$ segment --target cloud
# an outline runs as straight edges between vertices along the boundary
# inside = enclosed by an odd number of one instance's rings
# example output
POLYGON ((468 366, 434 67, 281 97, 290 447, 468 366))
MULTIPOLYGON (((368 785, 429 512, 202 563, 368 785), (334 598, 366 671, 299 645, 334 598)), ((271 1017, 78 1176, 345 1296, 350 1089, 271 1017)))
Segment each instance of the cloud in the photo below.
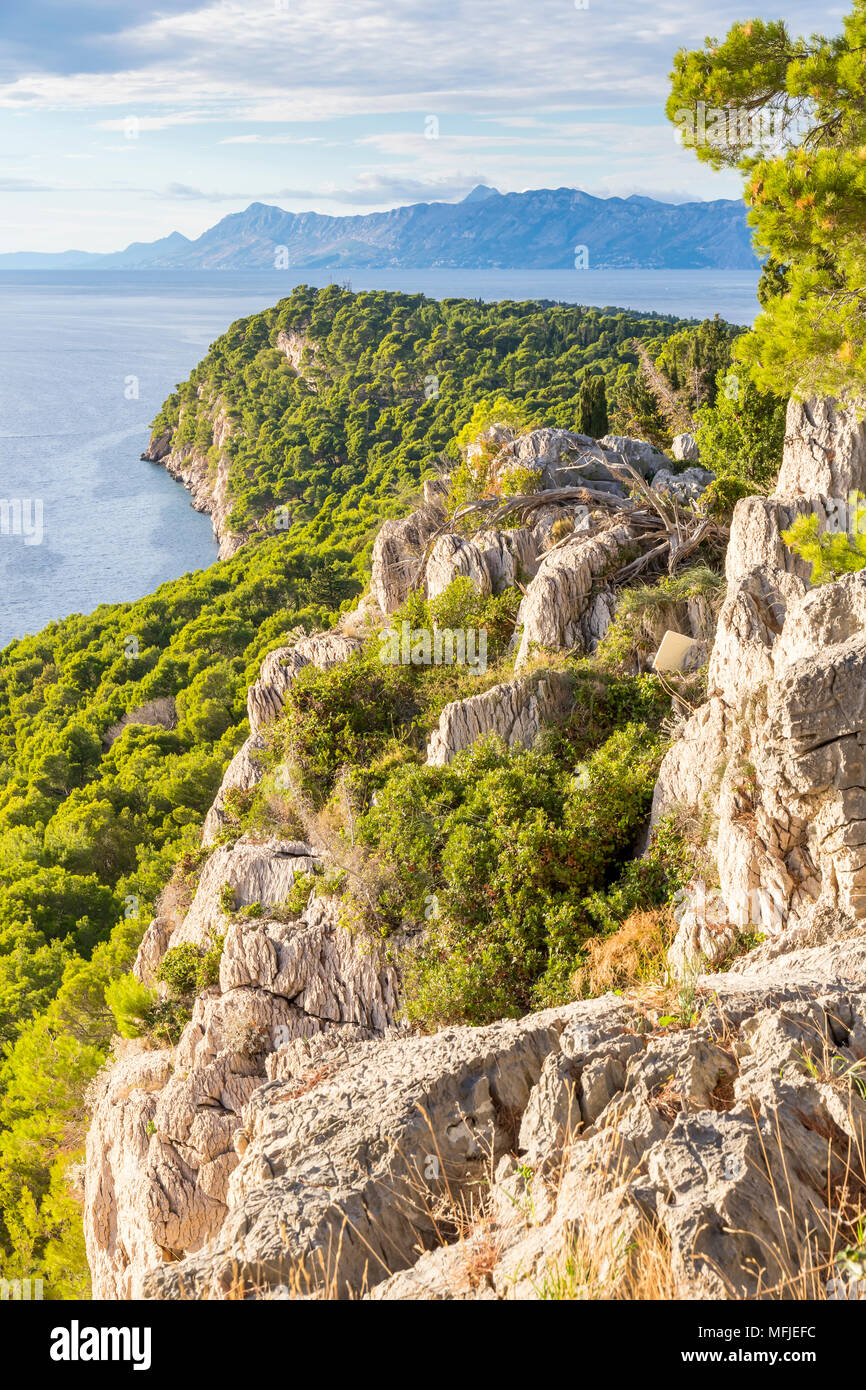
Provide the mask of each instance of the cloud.
POLYGON ((0 176, 0 193, 36 193, 57 191, 54 186, 39 182, 30 178, 7 177, 0 176))
MULTIPOLYGON (((638 25, 633 0, 613 0, 581 12, 565 2, 529 7, 520 0, 457 0, 441 10, 422 0, 291 0, 283 10, 272 0, 219 0, 193 7, 189 0, 119 7, 127 26, 107 18, 112 7, 90 1, 81 33, 73 36, 71 19, 58 21, 70 40, 70 52, 57 57, 55 44, 39 55, 34 30, 2 70, 9 79, 0 85, 0 103, 64 109, 109 106, 149 111, 150 119, 254 122, 328 119, 334 116, 396 111, 531 114, 562 108, 661 104, 674 48, 702 42, 708 23, 718 32, 741 16, 742 0, 720 0, 684 8, 679 0, 655 0, 638 25), (100 37, 95 11, 107 17, 100 37), (88 56, 98 51, 99 62, 88 65, 88 56)), ((792 28, 810 30, 815 16, 804 0, 787 0, 792 28)), ((60 4, 37 0, 43 23, 60 4)))
POLYGON ((318 136, 304 137, 294 134, 277 134, 267 135, 256 133, 250 134, 238 135, 222 139, 217 143, 224 145, 308 145, 324 142, 324 137, 318 136))
POLYGON ((379 172, 360 174, 355 186, 347 187, 326 184, 316 188, 283 188, 274 197, 290 200, 307 199, 319 199, 342 204, 372 207, 434 201, 455 201, 463 197, 478 184, 489 182, 483 173, 463 174, 459 173, 426 179, 422 179, 379 172))
POLYGON ((177 182, 172 182, 164 190, 156 191, 154 196, 171 200, 190 201, 202 201, 211 203, 242 200, 250 195, 239 193, 206 192, 197 188, 177 182))

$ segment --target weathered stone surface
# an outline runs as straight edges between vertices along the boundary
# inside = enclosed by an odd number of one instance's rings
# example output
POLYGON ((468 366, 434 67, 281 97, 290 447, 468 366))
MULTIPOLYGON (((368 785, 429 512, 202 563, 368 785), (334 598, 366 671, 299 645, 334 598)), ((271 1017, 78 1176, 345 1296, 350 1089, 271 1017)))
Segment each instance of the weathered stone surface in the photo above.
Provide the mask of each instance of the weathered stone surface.
POLYGON ((227 824, 225 812, 225 798, 230 791, 248 791, 258 784, 263 774, 262 765, 258 756, 266 746, 260 733, 252 733, 229 763, 214 801, 206 816, 202 832, 202 844, 211 845, 227 824))
POLYGON ((432 599, 442 594, 457 577, 469 578, 482 596, 489 596, 492 591, 491 577, 478 545, 470 539, 451 533, 446 533, 438 538, 431 549, 424 571, 424 586, 426 597, 432 599))
POLYGON ((552 650, 592 651, 607 629, 615 607, 613 592, 604 582, 605 575, 634 541, 627 525, 619 524, 596 535, 577 535, 545 554, 521 604, 517 622, 523 629, 516 665, 519 670, 535 653, 552 650))
POLYGON ((313 872, 320 858, 319 852, 308 844, 271 839, 261 843, 248 836, 243 836, 232 845, 218 847, 203 866, 193 901, 183 922, 175 931, 173 945, 187 942, 202 945, 225 929, 225 915, 221 895, 226 884, 232 889, 235 910, 258 902, 265 908, 284 902, 293 886, 296 874, 313 872))
POLYGON ((451 761, 456 754, 491 733, 498 735, 510 746, 532 747, 543 726, 567 715, 573 704, 571 683, 565 675, 552 671, 505 683, 490 690, 446 706, 428 743, 427 764, 443 765, 451 761))
POLYGON ((598 441, 599 446, 609 453, 621 455, 646 478, 650 478, 670 462, 662 451, 646 441, 621 436, 607 435, 598 441))
POLYGON ((427 544, 444 523, 445 513, 438 498, 403 519, 386 521, 382 526, 374 544, 371 563, 371 593, 383 614, 389 615, 401 606, 418 576, 427 544))
POLYGON ((700 453, 697 441, 693 434, 685 432, 674 436, 672 442, 671 455, 674 460, 692 463, 698 463, 700 459, 700 453))
POLYGON ((787 409, 785 442, 782 463, 776 487, 776 495, 784 499, 820 495, 828 498, 847 499, 851 491, 866 491, 866 417, 853 409, 841 409, 830 399, 813 399, 804 402, 790 401, 787 409))
POLYGON ((234 1149, 241 1156, 227 1183, 223 1223, 208 1241, 176 1263, 153 1259, 139 1286, 147 1297, 345 1297, 368 1293, 375 1299, 536 1298, 563 1272, 578 1242, 603 1298, 623 1275, 622 1250, 652 1226, 669 1246, 671 1297, 749 1297, 794 1273, 784 1255, 827 1229, 827 1185, 837 1180, 849 1144, 861 1142, 866 1108, 857 1088, 839 1089, 839 1069, 866 1054, 866 937, 861 930, 774 960, 745 961, 741 972, 701 977, 696 988, 697 1023, 673 1033, 617 995, 479 1029, 451 1029, 427 1038, 391 1034, 381 1041, 348 1041, 339 1034, 297 1039, 285 1049, 285 1070, 246 1099, 234 1149), (449 1245, 430 1217, 437 1202, 470 1189, 484 1172, 495 1174, 487 1202, 461 1237, 449 1245), (841 1061, 827 1070, 828 1049, 841 1061))
POLYGON ((155 984, 157 971, 161 960, 169 944, 174 927, 173 920, 164 916, 157 916, 149 925, 139 946, 132 972, 141 983, 150 986, 155 984))
MULTIPOLYGON (((169 943, 212 944, 217 934, 225 934, 218 984, 201 993, 175 1048, 123 1057, 100 1080, 88 1142, 85 1224, 96 1297, 138 1297, 145 1269, 195 1250, 216 1233, 226 1215, 229 1179, 243 1149, 241 1111, 267 1078, 286 1076, 283 1054, 293 1055, 299 1043, 335 1029, 354 1039, 379 1037, 393 1023, 397 999, 396 972, 377 943, 361 944, 338 924, 338 909, 332 900, 312 898, 303 914, 290 921, 272 920, 266 906, 283 898, 297 870, 312 867, 312 856, 292 853, 306 846, 237 844, 217 851, 204 869, 195 901, 169 943), (219 883, 233 883, 237 908, 255 901, 266 905, 262 918, 226 919, 219 900, 219 883)), ((169 940, 166 936, 140 957, 139 977, 151 976, 169 940)))
POLYGON ((697 467, 690 467, 679 473, 674 473, 665 468, 659 469, 652 478, 652 486, 654 490, 669 495, 676 501, 684 505, 699 499, 716 476, 708 470, 697 467))
POLYGON ((728 920, 741 928, 754 923, 774 937, 810 920, 816 903, 859 920, 866 915, 866 646, 866 581, 860 572, 814 590, 809 587, 810 568, 787 547, 781 536, 799 514, 815 514, 822 528, 845 524, 844 504, 849 492, 863 486, 866 425, 826 401, 789 406, 784 460, 775 497, 750 497, 737 504, 726 558, 727 596, 720 614, 708 675, 709 704, 691 719, 663 762, 654 804, 654 817, 679 803, 688 815, 714 821, 713 850, 728 920))
POLYGON ((324 670, 347 659, 362 648, 362 640, 341 631, 335 630, 302 638, 291 647, 279 648, 268 654, 264 661, 257 681, 249 688, 247 702, 249 722, 254 735, 280 714, 286 693, 300 670, 310 664, 324 670))

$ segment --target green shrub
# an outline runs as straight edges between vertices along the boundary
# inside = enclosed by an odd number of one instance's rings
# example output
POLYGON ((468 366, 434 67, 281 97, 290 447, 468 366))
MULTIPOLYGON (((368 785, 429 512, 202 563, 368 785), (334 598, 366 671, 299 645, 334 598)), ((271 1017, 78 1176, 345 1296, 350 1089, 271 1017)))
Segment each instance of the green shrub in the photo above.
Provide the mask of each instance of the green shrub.
POLYGON ((818 585, 833 582, 843 574, 861 571, 866 565, 866 502, 859 492, 853 495, 852 533, 822 530, 817 516, 813 514, 798 516, 790 528, 782 533, 782 538, 790 548, 804 560, 812 565, 811 583, 818 585))
POLYGON ((235 911, 235 891, 233 885, 229 882, 225 882, 220 890, 219 901, 221 911, 226 915, 232 915, 235 911))
POLYGON ((696 433, 701 465, 716 474, 710 497, 714 510, 722 510, 724 504, 745 494, 770 491, 779 470, 785 433, 786 399, 760 390, 754 383, 746 366, 734 363, 719 372, 714 404, 705 406, 698 412, 696 433))
POLYGON ((148 1029, 155 1042, 175 1048, 179 1042, 182 1032, 190 1020, 191 1014, 185 1002, 176 998, 168 998, 155 1002, 149 1016, 148 1029))
POLYGON ((196 990, 200 992, 218 983, 220 963, 225 939, 225 934, 220 934, 215 937, 211 945, 203 951, 199 962, 196 979, 196 990))
POLYGON ((174 994, 181 996, 192 994, 196 988, 202 955, 200 946, 190 943, 185 943, 166 951, 160 963, 157 973, 157 980, 161 983, 165 983, 174 994))
POLYGON ((105 999, 113 1015, 118 1032, 125 1038, 139 1037, 148 1031, 151 1025, 156 1004, 156 997, 154 992, 138 981, 131 972, 120 976, 109 983, 105 990, 105 999))
POLYGON ((411 766, 397 769, 360 825, 360 832, 391 871, 380 900, 382 919, 396 927, 408 920, 427 926, 421 942, 406 960, 404 987, 406 1017, 429 1028, 455 1022, 478 1024, 521 1013, 552 1000, 566 998, 581 942, 593 926, 581 907, 584 897, 604 884, 627 855, 649 805, 662 749, 646 725, 628 724, 588 757, 579 776, 552 754, 507 748, 495 738, 479 743, 445 767, 411 766))

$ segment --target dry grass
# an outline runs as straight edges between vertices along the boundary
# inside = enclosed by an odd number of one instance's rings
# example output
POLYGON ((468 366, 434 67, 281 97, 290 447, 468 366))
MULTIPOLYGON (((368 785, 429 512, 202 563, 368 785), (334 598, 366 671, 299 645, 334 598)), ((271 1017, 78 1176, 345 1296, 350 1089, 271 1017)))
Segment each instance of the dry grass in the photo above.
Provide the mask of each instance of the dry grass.
POLYGON ((666 953, 676 933, 676 925, 670 908, 633 912, 617 930, 609 935, 589 940, 586 947, 587 963, 576 972, 572 982, 576 993, 580 997, 601 995, 610 990, 627 988, 666 979, 668 971, 666 953))

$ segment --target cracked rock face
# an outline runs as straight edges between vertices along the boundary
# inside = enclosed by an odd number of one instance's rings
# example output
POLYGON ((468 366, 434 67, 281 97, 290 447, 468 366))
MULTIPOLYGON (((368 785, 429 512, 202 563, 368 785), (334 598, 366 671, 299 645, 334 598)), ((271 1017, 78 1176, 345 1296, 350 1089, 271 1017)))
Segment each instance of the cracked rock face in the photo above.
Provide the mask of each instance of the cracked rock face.
POLYGON ((402 605, 419 576, 425 550, 429 542, 444 523, 445 513, 440 501, 436 498, 404 519, 386 521, 381 527, 374 544, 371 562, 371 593, 383 614, 390 615, 402 605))
POLYGON ((826 399, 811 399, 804 402, 790 401, 787 409, 785 448, 776 490, 778 497, 786 498, 821 496, 846 499, 852 490, 866 491, 866 419, 858 418, 857 411, 840 409, 833 401, 826 399))
POLYGON ((811 1238, 819 1252, 831 1219, 826 1194, 844 1187, 846 1151, 863 1140, 866 1100, 838 1079, 866 1053, 866 938, 855 928, 823 945, 778 958, 743 962, 739 973, 704 977, 697 982, 698 1021, 690 1028, 672 1032, 623 998, 611 996, 477 1029, 453 1027, 431 1037, 391 1036, 362 1042, 334 1033, 292 1043, 279 1074, 257 1087, 243 1106, 240 1160, 227 1183, 225 1219, 212 1238, 178 1262, 154 1261, 141 1279, 146 1298, 371 1297, 375 1299, 535 1299, 577 1263, 574 1250, 591 1251, 597 1276, 610 1292, 626 1266, 618 1255, 651 1227, 668 1246, 672 1297, 751 1297, 791 1277, 791 1253, 811 1238), (458 1239, 433 1216, 447 1189, 452 1200, 475 1189, 475 1215, 458 1239), (484 1174, 494 1176, 483 1211, 477 1206, 477 1185, 484 1174))
POLYGON ((424 592, 428 599, 437 598, 458 577, 469 578, 482 596, 498 593, 517 582, 520 577, 528 578, 535 574, 538 562, 538 543, 533 531, 525 527, 499 531, 487 530, 470 539, 451 533, 444 533, 433 545, 424 568, 424 592))
POLYGON ((510 747, 532 748, 543 726, 567 716, 573 705, 572 687, 567 677, 559 672, 546 672, 542 676, 519 679, 496 686, 490 690, 446 706, 428 743, 427 764, 440 766, 451 762, 457 753, 490 734, 497 734, 510 747))
POLYGON ((635 540, 627 525, 619 524, 596 535, 577 534, 544 555, 522 602, 518 616, 518 626, 523 628, 516 663, 517 669, 526 664, 534 653, 553 650, 593 651, 606 631, 614 612, 615 600, 612 588, 605 582, 605 576, 635 540))
POLYGON ((773 935, 808 918, 818 900, 859 920, 866 914, 866 579, 862 571, 816 589, 809 587, 810 569, 784 544, 781 534, 799 514, 813 512, 826 527, 851 489, 863 486, 866 428, 826 401, 788 408, 789 430, 776 498, 747 498, 737 504, 726 560, 727 596, 720 614, 709 669, 707 704, 697 711, 665 758, 656 790, 654 818, 680 804, 694 815, 716 814, 715 852, 721 889, 731 922, 741 927, 754 923, 773 935), (815 484, 839 491, 819 494, 815 484))
POLYGON ((219 983, 200 994, 175 1049, 134 1051, 143 1044, 129 1044, 120 1060, 102 1075, 88 1139, 84 1223, 96 1297, 138 1297, 144 1270, 194 1251, 218 1231, 227 1211, 228 1183, 239 1157, 234 1140, 244 1106, 271 1075, 280 1075, 280 1057, 295 1041, 346 1030, 354 1037, 377 1037, 392 1024, 396 1007, 396 974, 377 945, 362 949, 340 925, 334 901, 312 899, 304 913, 288 921, 270 918, 267 908, 284 900, 298 872, 311 870, 317 856, 309 846, 272 841, 262 845, 243 840, 217 850, 205 866, 195 898, 182 924, 172 933, 150 929, 137 964, 139 978, 153 980, 163 951, 183 943, 207 946, 224 934, 219 983), (248 920, 225 916, 220 897, 223 884, 231 883, 236 909, 260 902, 264 915, 248 920))

